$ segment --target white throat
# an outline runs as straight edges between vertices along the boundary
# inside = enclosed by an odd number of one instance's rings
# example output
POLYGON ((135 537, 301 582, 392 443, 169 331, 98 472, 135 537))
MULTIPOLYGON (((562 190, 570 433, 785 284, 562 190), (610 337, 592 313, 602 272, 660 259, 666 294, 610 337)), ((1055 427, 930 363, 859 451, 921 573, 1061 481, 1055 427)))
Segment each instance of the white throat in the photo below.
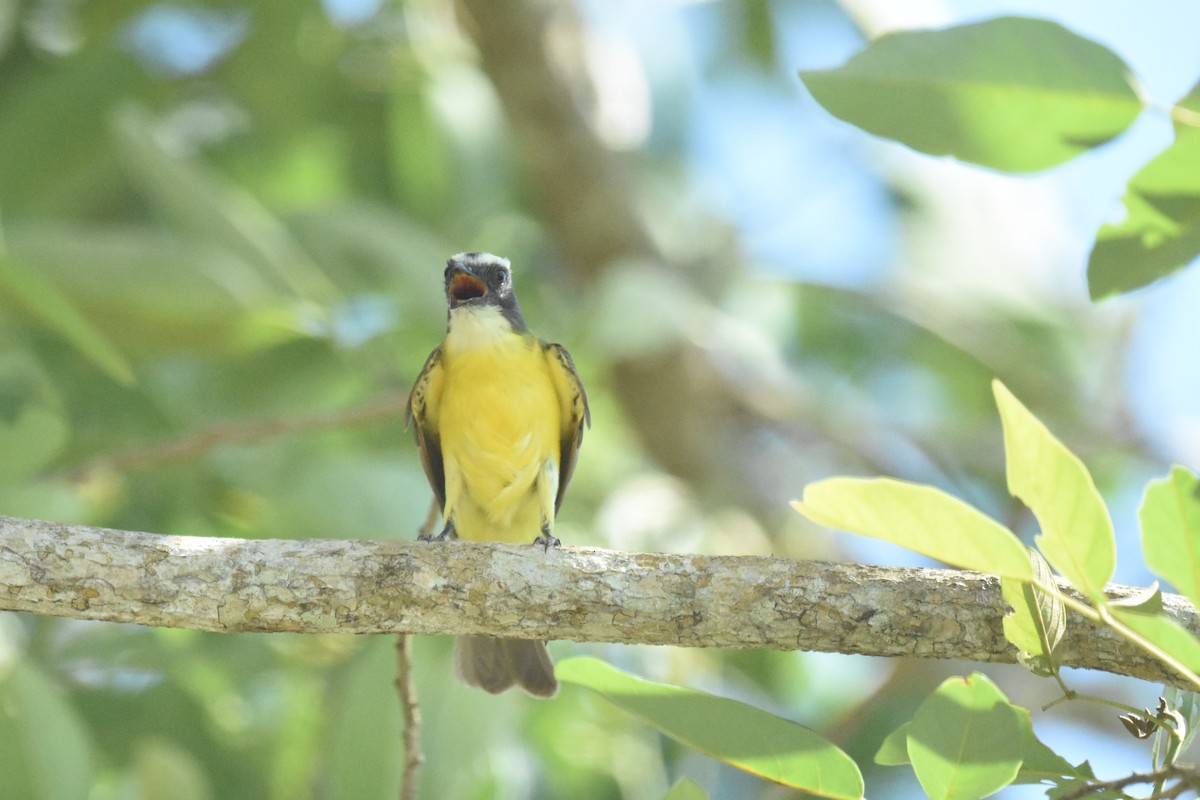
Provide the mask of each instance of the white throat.
POLYGON ((450 311, 446 345, 452 349, 461 350, 495 346, 514 334, 511 325, 496 306, 463 306, 450 311))

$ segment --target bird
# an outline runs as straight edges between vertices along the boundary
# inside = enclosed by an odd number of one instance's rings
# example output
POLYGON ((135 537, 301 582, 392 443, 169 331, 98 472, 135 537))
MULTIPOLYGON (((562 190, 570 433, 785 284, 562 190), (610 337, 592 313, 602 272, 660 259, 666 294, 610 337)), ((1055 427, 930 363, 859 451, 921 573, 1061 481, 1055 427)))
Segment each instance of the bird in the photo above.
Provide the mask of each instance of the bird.
MULTIPOLYGON (((445 525, 435 538, 426 531, 419 538, 536 543, 546 549, 560 544, 553 534, 554 521, 574 471, 585 428, 591 423, 586 393, 571 356, 563 346, 536 338, 524 320, 515 291, 510 260, 485 252, 462 252, 449 258, 443 275, 449 315, 445 337, 427 358, 409 395, 405 424, 412 427, 421 461, 445 525)), ((456 638, 454 666, 461 682, 496 694, 518 685, 534 697, 552 697, 559 687, 545 642, 470 635, 456 638)))

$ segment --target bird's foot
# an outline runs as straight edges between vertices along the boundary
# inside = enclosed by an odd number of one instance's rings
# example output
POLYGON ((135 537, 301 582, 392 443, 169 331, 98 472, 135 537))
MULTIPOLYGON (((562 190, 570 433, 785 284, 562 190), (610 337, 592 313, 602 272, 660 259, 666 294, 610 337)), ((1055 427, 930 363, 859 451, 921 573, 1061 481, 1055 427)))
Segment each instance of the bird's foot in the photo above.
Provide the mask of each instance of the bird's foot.
POLYGON ((552 547, 556 548, 561 547, 561 541, 552 535, 548 525, 543 525, 541 534, 533 542, 534 546, 541 545, 546 552, 552 547))
POLYGON ((418 536, 418 540, 423 541, 436 541, 438 542, 450 540, 457 540, 458 538, 453 521, 448 521, 442 530, 438 535, 434 536, 424 533, 418 536))

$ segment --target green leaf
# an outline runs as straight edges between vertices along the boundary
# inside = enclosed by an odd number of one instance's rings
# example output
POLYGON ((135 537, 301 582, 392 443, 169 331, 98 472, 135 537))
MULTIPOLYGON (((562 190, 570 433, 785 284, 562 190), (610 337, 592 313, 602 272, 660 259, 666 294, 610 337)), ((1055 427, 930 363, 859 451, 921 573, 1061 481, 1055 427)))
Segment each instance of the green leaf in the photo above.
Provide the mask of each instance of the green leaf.
POLYGON ((1195 120, 1200 113, 1200 83, 1175 108, 1175 141, 1147 164, 1129 181, 1124 199, 1126 217, 1118 223, 1102 225, 1088 262, 1089 291, 1094 300, 1142 287, 1183 267, 1200 255, 1200 128, 1195 120))
POLYGON ((1090 779, 1094 777, 1086 762, 1078 767, 1072 765, 1037 738, 1032 726, 1031 716, 1028 710, 1020 707, 1012 706, 1019 718, 1023 739, 1022 764, 1014 783, 1036 783, 1044 781, 1052 781, 1090 779))
POLYGON ((1116 606, 1111 609, 1113 617, 1142 636, 1177 661, 1194 674, 1200 673, 1200 641, 1187 630, 1174 620, 1162 614, 1145 614, 1132 609, 1116 606))
POLYGON ((1159 576, 1168 581, 1180 592, 1200 608, 1200 479, 1186 467, 1176 465, 1167 478, 1151 482, 1147 487, 1139 512, 1142 542, 1147 565, 1159 576))
POLYGON ((687 778, 682 778, 664 795, 663 800, 708 800, 708 796, 700 786, 693 781, 687 778))
MULTIPOLYGON (((1078 767, 1072 765, 1037 738, 1032 727, 1031 715, 1027 709, 1012 706, 1018 716, 1023 736, 1022 763, 1014 783, 1037 783, 1046 781, 1091 779, 1095 777, 1086 763, 1078 767)), ((875 763, 886 766, 898 766, 911 763, 908 753, 908 737, 911 726, 911 721, 898 727, 882 743, 874 758, 875 763)))
MULTIPOLYGON (((1018 660, 1036 674, 1047 676, 1057 673, 1057 665, 1053 657, 1053 651, 1064 635, 1066 620, 1065 607, 1057 595, 1043 590, 1030 583, 1002 577, 1001 582, 1003 600, 1013 609, 1013 613, 1004 617, 1002 621, 1005 638, 1018 649, 1018 660)), ((1049 566, 1039 552, 1029 550, 1035 581, 1044 585, 1054 585, 1054 577, 1049 566)))
POLYGON ((805 487, 802 501, 792 501, 795 509, 817 523, 894 543, 955 566, 1025 580, 1033 576, 1025 546, 1006 528, 968 504, 933 487, 886 478, 867 479, 832 478, 805 487))
POLYGON ((845 753, 809 729, 746 704, 681 687, 649 681, 621 671, 595 658, 574 658, 560 663, 555 670, 560 681, 590 689, 624 710, 640 718, 685 745, 758 776, 825 798, 862 798, 864 787, 858 767, 845 753))
POLYGON ((101 331, 94 327, 57 288, 34 271, 9 259, 0 259, 0 285, 53 332, 68 342, 112 379, 126 386, 134 382, 134 374, 129 364, 120 352, 101 331))
POLYGON ((903 724, 890 733, 881 744, 874 757, 875 763, 885 766, 897 766, 911 763, 909 757, 908 752, 907 738, 912 721, 903 724))
POLYGON ((933 155, 946 155, 1005 171, 1036 171, 1056 166, 1123 133, 1143 109, 1137 92, 1130 82, 1128 67, 1111 51, 1048 20, 1007 17, 942 30, 895 32, 878 38, 838 69, 800 72, 801 79, 817 101, 832 114, 871 133, 898 141, 916 150, 933 155))
POLYGON ((929 797, 941 800, 975 800, 989 795, 1010 784, 1019 773, 1025 743, 1020 716, 1000 690, 984 674, 974 673, 968 678, 953 677, 947 680, 921 704, 913 718, 907 738, 908 753, 919 781, 929 797))
POLYGON ((29 662, 15 663, 6 674, 0 669, 0 771, 3 777, 0 795, 31 800, 75 800, 88 796, 91 782, 91 748, 84 725, 58 685, 29 662))
POLYGON ((1103 590, 1115 570, 1116 548, 1112 524, 1105 506, 1088 470, 1076 455, 1072 453, 998 381, 993 381, 993 388, 1003 425, 1009 491, 1033 510, 1043 532, 1037 539, 1038 546, 1050 564, 1096 604, 1105 602, 1103 590))

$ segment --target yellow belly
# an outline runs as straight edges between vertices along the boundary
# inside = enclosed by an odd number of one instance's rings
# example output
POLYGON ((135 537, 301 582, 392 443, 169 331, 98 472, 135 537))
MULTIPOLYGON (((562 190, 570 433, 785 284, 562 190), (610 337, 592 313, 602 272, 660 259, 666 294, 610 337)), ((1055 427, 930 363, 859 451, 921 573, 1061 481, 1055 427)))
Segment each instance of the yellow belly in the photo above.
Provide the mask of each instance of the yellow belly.
POLYGON ((510 334, 493 343, 458 349, 447 347, 443 357, 444 382, 438 420, 446 478, 445 519, 453 521, 458 537, 469 540, 528 542, 540 535, 543 526, 552 526, 558 477, 560 408, 542 348, 533 337, 510 334))

